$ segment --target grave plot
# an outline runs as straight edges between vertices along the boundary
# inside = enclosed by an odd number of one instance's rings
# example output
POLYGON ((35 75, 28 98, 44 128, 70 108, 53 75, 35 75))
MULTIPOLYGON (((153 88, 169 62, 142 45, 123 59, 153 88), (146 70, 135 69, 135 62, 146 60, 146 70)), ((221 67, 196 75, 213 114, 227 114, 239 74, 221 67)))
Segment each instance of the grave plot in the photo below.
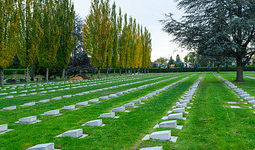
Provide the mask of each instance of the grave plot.
MULTIPOLYGON (((120 106, 132 101, 155 90, 155 89, 159 89, 169 84, 178 81, 186 76, 180 77, 176 79, 161 83, 158 85, 151 86, 134 92, 123 95, 113 99, 108 100, 98 104, 92 105, 89 107, 83 107, 78 110, 74 111, 68 111, 60 116, 54 117, 49 116, 45 117, 40 116, 40 120, 42 120, 42 122, 34 124, 29 126, 25 125, 21 125, 12 132, 16 133, 8 132, 9 136, 15 136, 15 139, 10 139, 2 144, 1 142, 0 145, 1 147, 5 147, 4 145, 12 146, 9 148, 15 149, 22 145, 23 142, 40 141, 44 141, 42 142, 31 143, 31 145, 27 145, 27 148, 38 144, 45 143, 53 142, 58 145, 62 143, 61 141, 65 141, 64 143, 68 142, 69 140, 65 138, 54 138, 56 136, 72 129, 79 129, 83 123, 97 119, 101 114, 108 112, 116 106, 120 106), (18 138, 26 140, 21 142, 16 140, 18 138), (49 137, 53 137, 53 140, 49 140, 49 137), (21 135, 26 135, 26 139, 21 135), (9 143, 16 143, 14 144, 7 144, 9 143)), ((86 126, 82 127, 84 134, 89 134, 94 130, 98 128, 103 129, 108 127, 108 125, 116 118, 105 118, 106 120, 103 119, 103 124, 107 124, 105 127, 88 127, 86 126)), ((80 139, 82 144, 87 138, 80 139)), ((6 139, 5 135, 2 137, 6 139)), ((121 115, 119 116, 125 115, 125 113, 121 115)), ((138 107, 134 110, 139 109, 138 107)), ((45 112, 43 111, 41 114, 45 112)), ((129 112, 132 113, 133 111, 129 112)))
MULTIPOLYGON (((25 117, 31 115, 29 114, 38 115, 44 113, 44 112, 56 109, 61 109, 60 106, 65 107, 63 106, 68 106, 74 104, 75 104, 76 100, 77 102, 82 100, 83 101, 87 99, 82 99, 80 98, 85 97, 88 99, 87 100, 92 96, 97 97, 98 97, 98 93, 94 93, 96 94, 90 94, 86 96, 78 97, 74 97, 60 100, 56 100, 49 103, 45 103, 43 106, 38 104, 33 107, 29 108, 26 107, 26 108, 19 109, 14 112, 10 111, 5 111, 1 113, 0 112, 0 116, 3 115, 3 116, 7 115, 11 115, 12 117, 13 118, 7 120, 10 122, 12 120, 16 120, 22 117, 25 117)), ((118 90, 124 89, 127 87, 121 87, 123 88, 118 88, 118 90)), ((159 80, 163 80, 164 78, 153 81, 154 83, 155 82, 159 80)), ((145 85, 146 81, 145 83, 139 83, 145 85)), ((138 85, 132 85, 132 87, 136 86, 138 85)), ((151 81, 147 81, 149 82, 152 82, 152 79, 151 81)), ((112 89, 108 90, 111 91, 111 90, 112 89)), ((3 122, 4 120, 4 119, 2 120, 3 122)), ((6 119, 8 118, 4 118, 6 119)))
MULTIPOLYGON (((7 107, 11 105, 22 105, 22 103, 27 103, 27 102, 32 100, 33 102, 33 99, 37 101, 39 101, 45 99, 53 98, 57 96, 58 95, 60 95, 64 92, 58 92, 54 93, 49 93, 41 95, 34 96, 30 97, 20 97, 13 99, 11 100, 13 101, 1 99, 0 100, 0 107, 7 107)), ((109 83, 99 86, 100 87, 102 87, 109 86, 113 84, 114 85, 118 85, 118 83, 122 85, 126 83, 133 82, 131 81, 135 82, 142 81, 147 79, 151 79, 150 77, 146 76, 144 77, 139 79, 131 80, 130 79, 123 82, 124 81, 113 83, 109 83)), ((81 89, 75 89, 70 90, 70 87, 68 91, 65 91, 65 93, 76 94, 79 92, 83 92, 85 90, 83 89, 91 90, 89 89, 94 89, 94 85, 90 87, 86 87, 81 89)), ((96 88, 98 88, 98 87, 97 85, 96 88)))
POLYGON ((211 73, 206 73, 204 79, 200 82, 200 87, 197 92, 196 98, 192 107, 188 115, 185 125, 181 131, 178 135, 178 139, 176 144, 172 146, 170 145, 166 145, 166 148, 183 149, 204 149, 205 147, 208 149, 229 149, 231 146, 231 149, 248 149, 255 146, 255 135, 252 133, 254 125, 255 117, 252 112, 248 109, 232 109, 224 106, 223 104, 231 100, 236 99, 236 95, 219 79, 211 73))
POLYGON ((155 131, 150 134, 147 135, 141 140, 146 141, 149 143, 148 141, 155 141, 176 142, 178 137, 177 136, 173 136, 175 135, 179 135, 178 134, 179 130, 183 129, 183 125, 177 125, 177 122, 180 122, 180 119, 183 124, 183 120, 185 120, 187 119, 183 117, 183 114, 188 114, 188 112, 191 107, 188 107, 188 105, 192 104, 191 101, 193 101, 193 97, 197 89, 199 84, 202 79, 203 75, 190 87, 189 91, 186 92, 184 96, 180 97, 183 98, 178 101, 180 102, 176 102, 176 106, 173 106, 172 108, 168 115, 162 118, 164 120, 169 120, 167 121, 162 121, 153 128, 157 131, 155 131), (172 130, 174 134, 172 134, 172 130), (186 112, 185 110, 186 108, 186 112))

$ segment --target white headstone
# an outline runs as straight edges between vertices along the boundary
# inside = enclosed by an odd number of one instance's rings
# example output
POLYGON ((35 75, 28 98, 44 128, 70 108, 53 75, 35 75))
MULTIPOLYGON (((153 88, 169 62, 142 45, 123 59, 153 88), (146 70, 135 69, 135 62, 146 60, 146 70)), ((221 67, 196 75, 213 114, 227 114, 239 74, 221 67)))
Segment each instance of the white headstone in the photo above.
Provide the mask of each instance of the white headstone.
POLYGON ((59 97, 52 98, 52 100, 61 100, 63 98, 61 96, 59 97))
POLYGON ((83 129, 74 129, 76 130, 72 130, 62 133, 62 137, 66 137, 77 138, 81 137, 83 133, 83 129))
POLYGON ((172 112, 176 112, 180 113, 185 112, 185 108, 175 108, 177 109, 173 109, 172 112))
POLYGON ((55 116, 60 115, 60 114, 59 110, 50 110, 52 111, 48 111, 44 113, 44 115, 49 116, 55 116))
POLYGON ((5 99, 10 99, 15 97, 13 96, 9 96, 5 97, 5 99))
POLYGON ((34 106, 35 104, 35 102, 28 102, 30 103, 26 103, 22 106, 34 106))
POLYGON ((16 91, 12 91, 14 92, 10 92, 10 94, 16 94, 18 92, 16 91))
POLYGON ((100 115, 99 117, 102 118, 114 118, 115 116, 115 112, 110 112, 112 113, 105 113, 100 115))
POLYGON ((6 124, 2 125, 0 125, 0 132, 3 132, 8 130, 8 125, 6 124))
POLYGON ((159 124, 159 128, 176 128, 177 126, 177 120, 172 120, 174 121, 168 121, 162 122, 159 124))
POLYGON ((111 94, 110 96, 109 94, 109 98, 114 98, 119 97, 115 94, 111 94))
POLYGON ((100 120, 94 120, 87 122, 81 126, 102 126, 102 119, 98 119, 100 120))
POLYGON ((255 100, 254 97, 245 97, 244 100, 248 101, 255 100))
POLYGON ((75 105, 79 106, 87 106, 88 105, 88 101, 84 101, 86 102, 80 102, 75 105))
POLYGON ((98 103, 99 101, 99 99, 91 99, 93 100, 89 100, 88 102, 93 103, 98 103))
POLYGON ((179 108, 183 108, 187 107, 187 103, 183 103, 182 104, 178 104, 175 106, 179 108))
POLYGON ((45 143, 47 144, 42 144, 36 145, 27 149, 28 150, 54 150, 54 143, 45 143))
POLYGON ((168 119, 182 119, 183 117, 183 113, 177 113, 175 114, 170 114, 168 115, 168 119))
POLYGON ((135 106, 134 103, 127 103, 129 104, 124 104, 123 107, 134 107, 135 106))
POLYGON ((35 116, 29 116, 31 117, 27 117, 19 119, 19 123, 32 123, 37 121, 37 117, 35 116))
POLYGON ((112 112, 125 112, 125 107, 118 107, 120 108, 116 108, 112 109, 112 112))
POLYGON ((157 146, 159 147, 154 147, 142 148, 139 150, 163 150, 163 147, 161 146, 157 146))
POLYGON ((62 107, 62 110, 74 110, 75 109, 75 105, 69 105, 71 106, 66 106, 62 107))
POLYGON ((104 97, 99 97, 99 100, 109 100, 109 97, 107 96, 102 96, 104 97))
POLYGON ((151 134, 150 135, 150 139, 152 140, 167 141, 171 139, 171 130, 167 131, 164 131, 154 132, 151 134))
POLYGON ((17 96, 22 97, 26 96, 26 94, 25 94, 21 94, 17 96))
POLYGON ((40 100, 39 103, 47 103, 51 101, 48 99, 44 99, 46 100, 40 100))
POLYGON ((16 108, 16 106, 11 106, 3 108, 3 110, 15 110, 16 108))

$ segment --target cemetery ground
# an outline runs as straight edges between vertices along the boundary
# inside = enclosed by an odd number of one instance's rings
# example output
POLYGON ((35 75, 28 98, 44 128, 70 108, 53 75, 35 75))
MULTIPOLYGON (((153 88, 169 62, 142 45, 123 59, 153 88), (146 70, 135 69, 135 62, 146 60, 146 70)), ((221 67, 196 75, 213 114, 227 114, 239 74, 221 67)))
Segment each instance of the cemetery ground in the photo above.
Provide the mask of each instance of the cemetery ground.
MULTIPOLYGON (((10 106, 16 106, 15 110, 4 110, 0 111, 0 125, 4 124, 8 124, 8 128, 14 130, 0 135, 0 150, 22 150, 39 144, 50 143, 54 143, 56 149, 82 150, 87 149, 91 149, 96 150, 100 149, 119 150, 125 149, 129 150, 138 149, 149 147, 162 146, 164 150, 173 149, 255 149, 255 138, 254 131, 255 117, 253 105, 244 100, 231 88, 215 75, 217 75, 233 83, 251 96, 255 96, 255 79, 245 77, 245 83, 240 83, 234 82, 235 76, 234 72, 224 72, 219 74, 209 73, 185 73, 147 74, 131 76, 111 77, 108 79, 74 82, 55 82, 58 84, 32 84, 29 86, 12 86, 8 88, 2 88, 0 93, 7 93, 0 96, 0 110, 10 106), (176 142, 165 140, 161 141, 152 139, 146 140, 141 140, 147 135, 160 131, 171 131, 171 137, 178 137, 176 142), (65 132, 74 129, 82 129, 84 134, 89 135, 83 138, 59 137, 55 137, 65 132), (192 97, 192 100, 187 102, 181 109, 186 109, 182 113, 183 117, 178 119, 169 119, 170 111, 180 110, 178 108, 187 97, 192 97), (109 113, 115 109, 130 103, 135 104, 125 108, 125 112, 115 112, 115 118, 99 118, 100 114, 109 113), (172 128, 154 128, 156 124, 172 120, 177 120, 177 125, 182 127, 182 129, 172 128), (36 116, 41 122, 29 124, 16 123, 19 119, 30 116, 36 116), (82 126, 85 122, 102 119, 103 126, 82 126), (77 103, 90 101, 87 106, 75 106, 75 110, 61 110, 65 106, 76 105, 77 103), (60 110, 59 116, 50 116, 40 115, 52 110, 60 110), (117 97, 103 97, 117 93, 117 97), (47 103, 39 103, 39 101, 50 99, 47 103), (33 105, 25 106, 21 106, 35 101, 33 105), (229 106, 238 106, 242 108, 232 108, 229 106), (162 120, 164 116, 168 116, 166 120, 162 120), (189 95, 191 90, 195 94, 189 95), (133 103, 139 99, 141 102, 133 103), (10 98, 5 98, 9 96, 14 96, 10 98)), ((255 77, 255 72, 245 72, 244 76, 255 77)))

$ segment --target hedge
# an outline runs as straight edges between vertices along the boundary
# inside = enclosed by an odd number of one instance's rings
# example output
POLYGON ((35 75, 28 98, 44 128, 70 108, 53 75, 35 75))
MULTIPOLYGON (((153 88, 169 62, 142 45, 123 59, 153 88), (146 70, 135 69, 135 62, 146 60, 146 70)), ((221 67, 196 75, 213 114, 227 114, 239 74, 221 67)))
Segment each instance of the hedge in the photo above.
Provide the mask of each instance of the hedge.
POLYGON ((8 75, 15 74, 25 74, 26 69, 4 69, 4 74, 8 75))

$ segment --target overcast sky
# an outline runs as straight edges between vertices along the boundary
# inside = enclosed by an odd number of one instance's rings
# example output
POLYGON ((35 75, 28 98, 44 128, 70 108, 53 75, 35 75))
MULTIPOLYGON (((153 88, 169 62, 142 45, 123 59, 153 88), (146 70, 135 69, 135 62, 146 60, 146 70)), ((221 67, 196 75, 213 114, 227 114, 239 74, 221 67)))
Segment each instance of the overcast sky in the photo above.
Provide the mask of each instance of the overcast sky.
MULTIPOLYGON (((152 38, 152 61, 153 61, 160 57, 165 57, 169 59, 171 55, 175 59, 177 54, 179 54, 183 61, 183 57, 188 53, 186 51, 182 51, 175 43, 171 42, 171 37, 166 33, 162 31, 162 26, 159 21, 160 20, 164 19, 164 14, 168 13, 170 12, 174 14, 175 18, 180 18, 183 13, 176 8, 176 3, 172 0, 115 0, 117 7, 121 7, 123 13, 126 13, 136 19, 138 23, 142 25, 147 27, 151 34, 152 38)), ((90 0, 72 0, 74 3, 75 11, 83 18, 89 14, 90 6, 90 0)), ((112 4, 114 0, 110 0, 111 4, 112 4)))

